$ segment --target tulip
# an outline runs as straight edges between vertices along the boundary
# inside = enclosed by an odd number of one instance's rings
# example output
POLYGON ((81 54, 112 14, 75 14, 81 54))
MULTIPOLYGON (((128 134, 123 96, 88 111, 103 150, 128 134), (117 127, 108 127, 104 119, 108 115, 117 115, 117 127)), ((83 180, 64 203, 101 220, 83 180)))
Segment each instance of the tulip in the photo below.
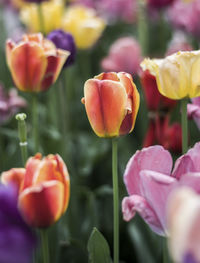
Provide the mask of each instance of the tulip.
POLYGON ((174 169, 172 170, 173 163, 170 153, 161 146, 153 146, 137 151, 129 161, 124 174, 124 180, 129 196, 124 198, 122 204, 122 209, 124 220, 129 221, 134 217, 137 211, 140 215, 151 228, 156 233, 160 235, 166 235, 167 233, 166 213, 167 201, 171 192, 179 187, 186 186, 193 188, 198 194, 200 191, 200 143, 196 143, 194 147, 185 154, 178 158, 174 165, 174 169))
POLYGON ((101 35, 105 27, 105 23, 103 19, 97 16, 95 10, 91 8, 87 8, 83 6, 78 6, 75 5, 68 8, 64 15, 62 23, 62 29, 63 29, 68 32, 71 33, 75 40, 76 46, 81 49, 86 49, 92 47, 96 42, 101 35))
POLYGON ((199 224, 200 218, 200 197, 191 189, 185 187, 173 192, 170 196, 167 207, 167 217, 168 229, 170 234, 169 239, 169 250, 174 261, 178 263, 196 263, 200 262, 200 254, 199 250, 200 238, 199 224))
POLYGON ((93 129, 97 136, 102 137, 114 137, 130 133, 133 130, 139 106, 139 94, 134 83, 130 74, 122 72, 118 73, 111 72, 109 73, 102 73, 92 79, 87 80, 84 86, 84 97, 82 101, 85 105, 87 115, 90 123, 93 129))
POLYGON ((200 97, 199 97, 192 99, 192 103, 188 104, 187 110, 188 114, 188 116, 190 119, 194 119, 197 125, 197 126, 199 129, 200 131, 200 97))
POLYGON ((25 220, 30 226, 37 227, 41 228, 48 227, 58 220, 61 216, 66 210, 68 205, 69 199, 69 194, 70 188, 69 177, 67 169, 63 161, 59 155, 49 155, 42 159, 40 154, 36 154, 35 156, 28 159, 25 169, 21 168, 15 168, 8 171, 2 173, 2 182, 5 184, 9 184, 11 183, 17 186, 19 194, 18 195, 18 205, 21 212, 25 220))
MULTIPOLYGON (((46 1, 39 4, 41 5, 41 9, 43 21, 43 33, 47 34, 52 31, 56 29, 61 28, 62 18, 63 13, 64 5, 62 2, 54 1, 46 1)), ((41 30, 41 23, 40 16, 38 10, 38 4, 33 3, 31 4, 27 4, 22 7, 20 11, 20 16, 21 20, 28 28, 31 32, 40 32, 41 30)))
POLYGON ((165 111, 167 112, 173 108, 174 108, 177 103, 175 100, 168 99, 168 98, 160 94, 159 90, 157 85, 155 76, 150 73, 149 70, 145 70, 140 74, 140 78, 145 98, 147 104, 148 110, 153 111, 165 111))
POLYGON ((123 37, 114 42, 111 46, 109 52, 108 56, 103 59, 101 63, 101 65, 104 71, 113 71, 118 72, 123 71, 132 74, 137 74, 139 71, 140 67, 140 63, 142 59, 141 55, 141 51, 138 41, 131 37, 123 37))
POLYGON ((183 30, 187 32, 188 33, 192 34, 197 37, 199 37, 200 35, 200 27, 199 23, 200 9, 200 1, 198 0, 184 0, 186 1, 180 0, 176 0, 173 5, 169 8, 168 12, 168 16, 169 20, 175 28, 183 30), (184 17, 183 19, 183 15, 184 13, 184 17))
POLYGON ((70 53, 70 55, 62 68, 67 67, 73 64, 75 60, 76 52, 76 48, 75 43, 73 37, 70 33, 65 32, 62 30, 54 30, 46 37, 53 42, 57 48, 69 51, 70 53))
POLYGON ((56 49, 55 45, 49 40, 43 38, 42 34, 38 34, 24 35, 22 39, 19 43, 15 43, 11 40, 8 40, 6 44, 6 51, 7 63, 17 88, 22 91, 37 92, 44 91, 48 89, 57 79, 62 67, 70 53, 67 51, 56 49))
POLYGON ((0 225, 1 237, 0 242, 1 240, 0 251, 0 258, 2 263, 14 263, 18 262, 23 263, 31 262, 31 260, 35 246, 36 246, 36 240, 35 236, 28 225, 23 220, 17 207, 17 195, 15 187, 6 187, 1 184, 0 187, 0 225))
POLYGON ((187 97, 193 98, 194 97, 200 96, 200 91, 199 87, 200 83, 200 51, 189 51, 181 52, 181 51, 174 54, 163 59, 145 59, 141 64, 143 70, 149 70, 151 74, 155 76, 157 82, 158 88, 161 94, 171 99, 181 99, 187 97))

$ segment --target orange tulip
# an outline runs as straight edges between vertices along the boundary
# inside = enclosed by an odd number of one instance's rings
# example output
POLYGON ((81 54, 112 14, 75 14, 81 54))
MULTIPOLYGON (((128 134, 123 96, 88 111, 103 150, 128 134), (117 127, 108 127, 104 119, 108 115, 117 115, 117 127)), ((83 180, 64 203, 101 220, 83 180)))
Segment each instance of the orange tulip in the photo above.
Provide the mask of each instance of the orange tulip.
POLYGON ((58 50, 55 46, 50 40, 44 39, 41 33, 36 34, 24 35, 22 39, 19 43, 15 43, 11 40, 7 40, 6 47, 6 51, 7 63, 12 75, 12 77, 18 89, 22 91, 37 92, 44 91, 48 89, 56 80, 66 60, 70 54, 70 52, 59 49, 58 50))
POLYGON ((114 137, 122 135, 129 133, 133 130, 139 106, 140 97, 132 78, 130 74, 122 72, 118 73, 111 72, 109 73, 102 73, 92 79, 87 80, 84 87, 84 97, 81 102, 84 103, 89 121, 95 133, 100 137, 114 137))
POLYGON ((18 187, 19 194, 18 198, 18 202, 19 208, 26 222, 30 225, 34 227, 47 227, 51 225, 58 220, 61 216, 66 210, 69 202, 70 186, 69 176, 67 168, 62 159, 59 155, 48 155, 47 157, 41 158, 41 154, 36 154, 35 156, 28 159, 25 169, 21 168, 14 168, 8 171, 2 173, 2 183, 7 184, 11 183, 18 187))

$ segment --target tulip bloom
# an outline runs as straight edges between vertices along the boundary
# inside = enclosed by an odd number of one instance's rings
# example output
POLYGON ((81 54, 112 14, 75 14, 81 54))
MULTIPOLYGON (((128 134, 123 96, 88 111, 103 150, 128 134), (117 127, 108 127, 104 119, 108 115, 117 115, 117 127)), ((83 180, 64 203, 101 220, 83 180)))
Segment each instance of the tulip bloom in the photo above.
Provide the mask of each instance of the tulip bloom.
POLYGON ((174 262, 192 263, 196 263, 200 262, 200 253, 199 249, 200 239, 200 232, 199 228, 200 216, 200 198, 192 189, 186 188, 182 188, 173 192, 170 197, 168 202, 167 211, 167 217, 168 229, 170 233, 169 240, 169 249, 171 253, 174 262))
POLYGON ((69 175, 66 167, 63 161, 59 155, 49 155, 41 160, 41 154, 36 154, 35 156, 28 159, 25 169, 23 168, 15 168, 8 171, 2 173, 2 181, 5 185, 11 183, 17 186, 19 194, 18 195, 18 205, 21 212, 25 220, 30 226, 37 227, 47 227, 51 225, 58 220, 61 216, 66 210, 68 205, 69 199, 70 184, 69 179, 69 175))
POLYGON ((102 73, 92 79, 87 80, 84 87, 84 97, 82 101, 85 105, 86 110, 89 121, 95 133, 100 137, 114 137, 130 133, 133 130, 137 114, 139 107, 139 94, 134 83, 130 74, 122 72, 118 73, 111 72, 109 73, 102 73))
POLYGON ((66 60, 70 54, 68 51, 61 50, 56 48, 54 44, 49 40, 43 38, 42 34, 38 34, 24 35, 21 41, 16 44, 12 40, 8 40, 6 44, 6 51, 7 63, 12 75, 14 81, 17 88, 22 91, 37 92, 44 91, 48 89, 57 79, 60 72, 66 60))
POLYGON ((194 119, 195 123, 196 121, 197 126, 199 129, 200 131, 200 97, 199 97, 192 99, 192 103, 188 104, 187 107, 188 116, 189 118, 194 119))
POLYGON ((105 23, 103 19, 97 16, 95 10, 91 8, 88 8, 81 6, 76 5, 74 6, 69 7, 64 15, 62 23, 62 28, 66 31, 70 33, 71 33, 74 38, 77 47, 81 49, 86 49, 92 47, 96 42, 101 35, 105 27, 105 23))
POLYGON ((171 171, 173 164, 171 154, 161 146, 153 146, 137 151, 129 161, 124 174, 124 180, 129 196, 124 198, 122 204, 122 208, 124 220, 128 221, 132 219, 137 211, 145 221, 151 228, 155 232, 160 235, 164 235, 167 234, 166 218, 166 208, 169 195, 175 189, 182 186, 187 186, 193 188, 198 193, 200 193, 200 143, 196 143, 194 147, 188 151, 185 155, 181 156, 175 163, 173 171, 171 171))
POLYGON ((149 70, 151 74, 153 74, 156 78, 158 88, 161 94, 169 98, 174 99, 181 99, 187 97, 193 98, 194 97, 200 96, 200 91, 199 87, 200 83, 200 51, 189 51, 181 52, 181 51, 174 54, 163 59, 145 59, 141 64, 143 70, 149 70))
MULTIPOLYGON (((47 34, 52 31, 56 29, 61 28, 62 18, 63 13, 64 5, 62 2, 54 1, 46 1, 41 3, 41 7, 44 23, 44 31, 43 33, 47 34)), ((40 18, 38 10, 38 4, 32 3, 24 5, 23 6, 20 11, 20 18, 22 22, 26 25, 31 32, 40 32, 41 30, 40 18)))
POLYGON ((101 65, 104 71, 113 71, 118 72, 123 71, 132 74, 137 74, 139 71, 140 67, 140 63, 142 59, 141 55, 141 51, 139 43, 134 38, 130 37, 123 37, 114 42, 111 46, 109 52, 108 56, 103 59, 101 63, 101 65))

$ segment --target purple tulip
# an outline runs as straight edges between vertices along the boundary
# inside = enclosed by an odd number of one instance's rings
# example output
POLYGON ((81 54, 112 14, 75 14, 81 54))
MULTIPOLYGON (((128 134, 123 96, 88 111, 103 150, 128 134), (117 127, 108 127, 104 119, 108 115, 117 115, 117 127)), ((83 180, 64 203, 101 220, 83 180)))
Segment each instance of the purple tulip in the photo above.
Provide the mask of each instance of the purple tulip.
POLYGON ((53 42, 57 48, 69 51, 71 53, 64 65, 64 67, 70 66, 70 65, 74 63, 76 54, 76 47, 73 36, 69 33, 65 32, 62 30, 54 30, 46 37, 53 42))
POLYGON ((36 242, 35 237, 31 230, 23 220, 18 210, 17 205, 17 193, 16 189, 11 186, 6 186, 0 185, 0 262, 7 263, 14 263, 18 262, 23 263, 30 263, 32 255, 36 242))

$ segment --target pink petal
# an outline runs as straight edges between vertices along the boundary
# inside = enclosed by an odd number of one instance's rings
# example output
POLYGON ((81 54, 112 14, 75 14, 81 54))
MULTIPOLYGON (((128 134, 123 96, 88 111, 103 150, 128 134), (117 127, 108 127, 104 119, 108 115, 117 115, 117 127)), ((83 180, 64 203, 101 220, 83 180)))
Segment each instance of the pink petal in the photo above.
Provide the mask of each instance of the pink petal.
POLYGON ((146 223, 150 225, 154 232, 155 232, 160 235, 163 235, 163 229, 157 216, 155 213, 144 198, 140 196, 136 195, 133 195, 129 197, 125 197, 122 202, 122 206, 123 218, 125 221, 129 221, 130 220, 134 217, 136 212, 139 213, 146 223))
POLYGON ((170 153, 161 146, 150 146, 152 147, 145 148, 140 151, 137 151, 128 162, 124 175, 124 181, 128 191, 129 195, 131 195, 136 194, 141 195, 140 187, 141 183, 140 172, 142 170, 149 170, 158 172, 169 176, 172 168, 172 159, 170 153))
POLYGON ((142 181, 141 189, 142 195, 146 200, 150 206, 155 212, 164 230, 166 229, 166 216, 165 212, 168 196, 174 186, 175 182, 176 184, 176 179, 173 178, 157 172, 146 170, 140 172, 141 178, 141 183, 142 181))
POLYGON ((200 194, 200 172, 198 173, 188 173, 183 175, 180 179, 175 186, 186 186, 191 188, 199 194, 200 194))
POLYGON ((175 164, 175 166, 173 170, 172 176, 179 180, 181 177, 183 175, 189 172, 195 172, 195 167, 193 162, 190 156, 186 155, 184 155, 177 159, 177 160, 175 164))

